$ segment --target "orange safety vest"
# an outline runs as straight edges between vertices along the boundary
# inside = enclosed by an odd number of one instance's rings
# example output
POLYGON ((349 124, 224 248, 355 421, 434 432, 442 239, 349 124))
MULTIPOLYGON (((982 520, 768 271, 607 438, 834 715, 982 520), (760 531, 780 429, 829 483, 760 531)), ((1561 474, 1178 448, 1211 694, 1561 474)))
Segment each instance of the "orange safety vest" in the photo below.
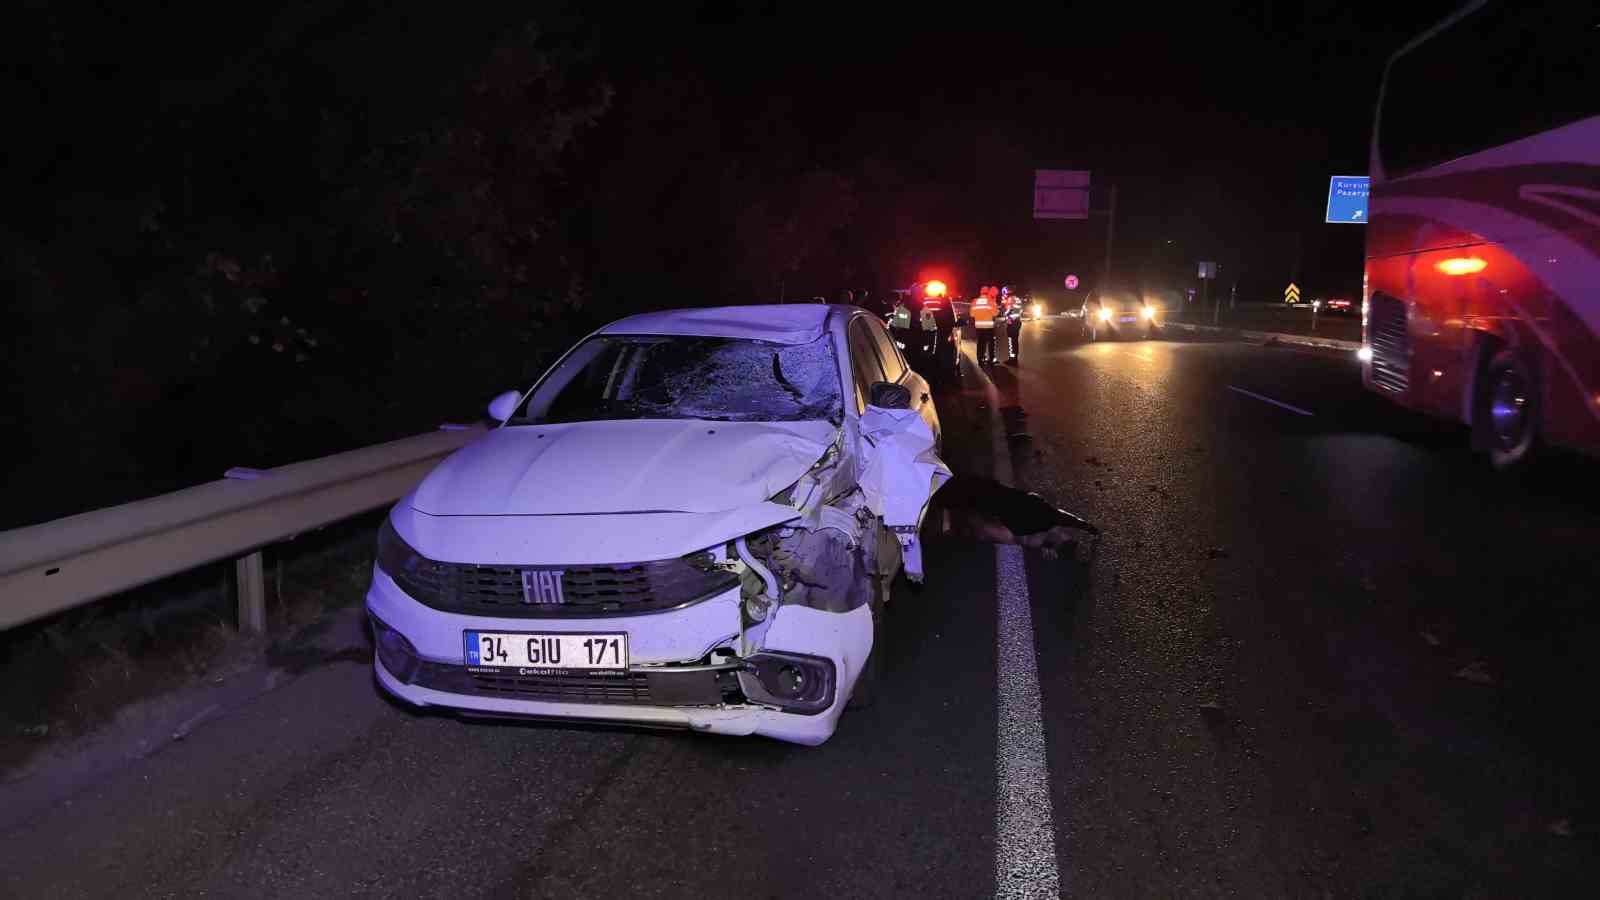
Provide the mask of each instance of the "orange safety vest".
POLYGON ((970 309, 970 315, 976 328, 985 329, 993 329, 996 313, 996 309, 992 302, 986 296, 980 296, 973 300, 970 309))

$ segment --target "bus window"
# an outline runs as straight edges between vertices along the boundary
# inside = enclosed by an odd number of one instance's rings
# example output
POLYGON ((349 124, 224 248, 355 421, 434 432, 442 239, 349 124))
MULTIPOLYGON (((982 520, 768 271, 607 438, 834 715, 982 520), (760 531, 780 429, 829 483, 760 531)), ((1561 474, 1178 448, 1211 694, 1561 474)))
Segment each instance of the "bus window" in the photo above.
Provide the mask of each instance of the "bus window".
POLYGON ((1418 171, 1485 149, 1498 146, 1600 113, 1600 14, 1588 3, 1538 1, 1493 3, 1465 17, 1393 61, 1388 74, 1377 132, 1379 157, 1389 178, 1418 171))

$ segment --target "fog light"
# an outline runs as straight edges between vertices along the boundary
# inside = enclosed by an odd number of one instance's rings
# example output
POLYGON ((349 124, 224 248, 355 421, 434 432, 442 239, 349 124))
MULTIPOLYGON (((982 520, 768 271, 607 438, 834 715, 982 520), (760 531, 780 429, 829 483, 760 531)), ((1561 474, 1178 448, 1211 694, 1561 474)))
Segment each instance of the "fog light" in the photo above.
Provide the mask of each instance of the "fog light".
POLYGON ((414 646, 404 635, 392 628, 375 616, 370 616, 373 628, 377 655, 384 668, 399 681, 410 685, 420 666, 420 658, 414 646))
POLYGON ((804 693, 806 684, 805 674, 799 669, 791 665, 785 665, 778 671, 776 680, 780 691, 790 697, 798 697, 804 693))
POLYGON ((831 707, 834 701, 836 672, 832 660, 822 657, 777 651, 763 651, 746 658, 746 667, 737 673, 740 686, 746 697, 753 702, 775 706, 786 712, 807 715, 818 714, 831 707))

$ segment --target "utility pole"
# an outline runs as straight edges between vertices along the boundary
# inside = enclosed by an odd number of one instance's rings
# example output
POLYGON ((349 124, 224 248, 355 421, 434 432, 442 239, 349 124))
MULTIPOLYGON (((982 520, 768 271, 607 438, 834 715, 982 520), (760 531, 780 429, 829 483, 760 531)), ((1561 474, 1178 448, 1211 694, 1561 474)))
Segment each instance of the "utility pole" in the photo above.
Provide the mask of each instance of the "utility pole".
POLYGON ((1108 212, 1108 224, 1106 242, 1106 254, 1102 290, 1109 286, 1112 274, 1116 203, 1117 195, 1117 187, 1114 183, 1110 188, 1110 194, 1108 212))

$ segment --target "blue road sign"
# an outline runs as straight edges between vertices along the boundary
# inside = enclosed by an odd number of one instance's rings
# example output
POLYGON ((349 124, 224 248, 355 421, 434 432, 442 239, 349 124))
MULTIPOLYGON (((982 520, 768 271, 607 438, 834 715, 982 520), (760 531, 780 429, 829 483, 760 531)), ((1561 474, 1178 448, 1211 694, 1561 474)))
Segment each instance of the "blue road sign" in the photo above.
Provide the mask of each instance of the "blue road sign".
POLYGON ((1325 219, 1326 223, 1350 223, 1363 224, 1367 221, 1370 180, 1369 176, 1331 176, 1325 219))

